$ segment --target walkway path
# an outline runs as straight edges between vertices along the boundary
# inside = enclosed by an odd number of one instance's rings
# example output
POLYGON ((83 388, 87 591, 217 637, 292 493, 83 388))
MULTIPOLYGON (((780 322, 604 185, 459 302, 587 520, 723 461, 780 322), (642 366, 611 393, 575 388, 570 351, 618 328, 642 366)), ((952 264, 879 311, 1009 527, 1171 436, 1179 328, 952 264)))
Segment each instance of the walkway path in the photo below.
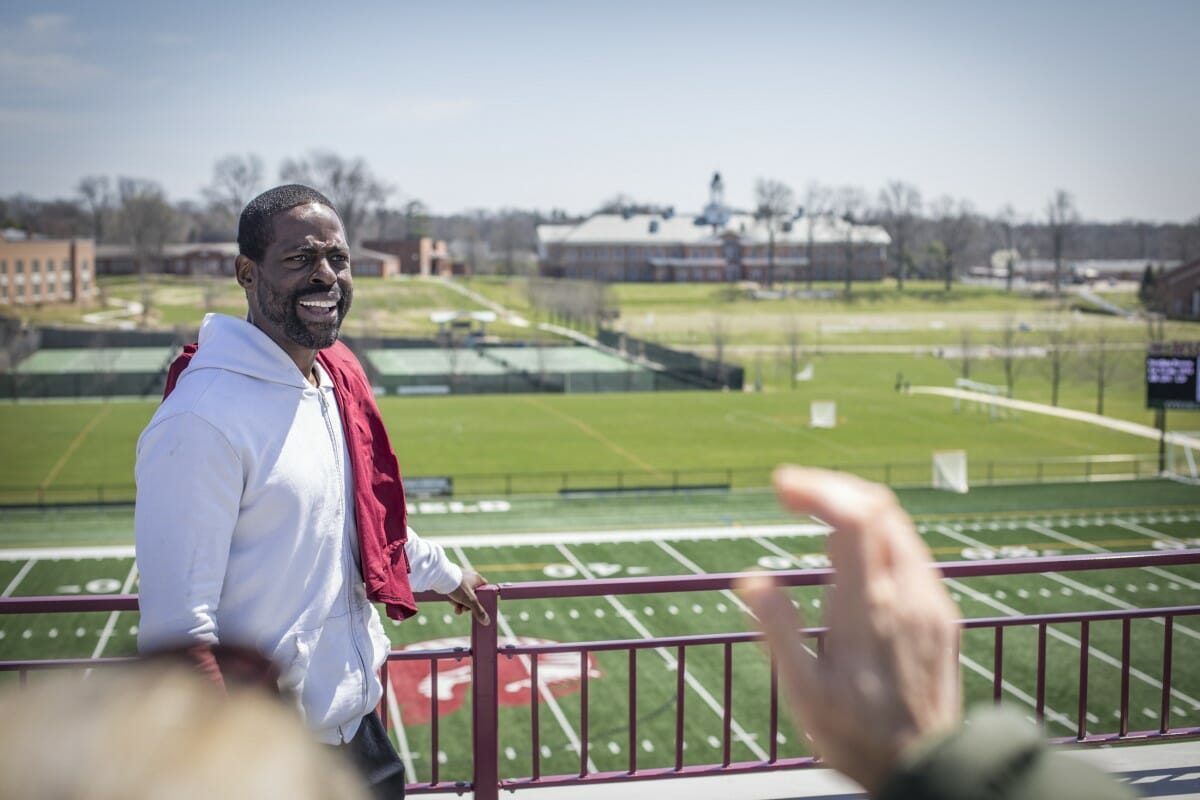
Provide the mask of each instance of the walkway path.
MULTIPOLYGON (((1026 401, 994 396, 989 394, 954 388, 931 386, 913 386, 908 390, 912 394, 931 394, 984 403, 989 403, 1022 411, 1058 417, 1097 425, 1144 438, 1158 440, 1161 434, 1157 428, 1129 421, 1081 411, 1026 401)), ((1200 438, 1180 433, 1166 433, 1167 441, 1200 449, 1200 438)))

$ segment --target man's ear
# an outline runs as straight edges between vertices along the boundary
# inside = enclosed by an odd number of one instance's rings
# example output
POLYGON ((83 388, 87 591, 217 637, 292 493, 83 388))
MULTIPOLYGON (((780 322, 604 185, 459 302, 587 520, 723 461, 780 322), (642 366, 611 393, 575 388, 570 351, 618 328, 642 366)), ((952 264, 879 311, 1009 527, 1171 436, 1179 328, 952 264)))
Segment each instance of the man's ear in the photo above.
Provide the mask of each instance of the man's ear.
POLYGON ((245 289, 249 289, 254 280, 254 274, 256 267, 256 263, 245 255, 239 254, 235 260, 235 273, 237 282, 245 289))

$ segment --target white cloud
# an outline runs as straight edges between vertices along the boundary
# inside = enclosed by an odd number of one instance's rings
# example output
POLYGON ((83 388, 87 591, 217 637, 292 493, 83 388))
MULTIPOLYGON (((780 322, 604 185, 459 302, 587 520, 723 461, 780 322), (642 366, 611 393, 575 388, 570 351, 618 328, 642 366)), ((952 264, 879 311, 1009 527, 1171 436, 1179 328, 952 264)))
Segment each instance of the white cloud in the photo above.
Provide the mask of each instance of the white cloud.
POLYGON ((64 91, 81 88, 108 76, 107 71, 76 54, 85 38, 71 29, 71 18, 59 12, 27 16, 18 27, 0 28, 0 87, 13 90, 64 91))
POLYGON ((0 49, 0 85, 12 88, 62 91, 81 87, 104 77, 108 73, 103 69, 65 53, 33 53, 21 52, 14 48, 0 49))
POLYGON ((28 31, 37 34, 57 33, 66 30, 70 23, 70 19, 67 15, 58 13, 45 13, 26 17, 25 26, 28 31))

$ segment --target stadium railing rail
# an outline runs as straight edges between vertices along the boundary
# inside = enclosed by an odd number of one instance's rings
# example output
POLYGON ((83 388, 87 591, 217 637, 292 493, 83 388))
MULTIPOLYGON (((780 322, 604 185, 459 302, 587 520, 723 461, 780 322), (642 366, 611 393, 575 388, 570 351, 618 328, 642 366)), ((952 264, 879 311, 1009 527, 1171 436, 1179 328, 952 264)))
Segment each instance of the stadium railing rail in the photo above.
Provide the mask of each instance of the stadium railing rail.
MULTIPOLYGON (((575 490, 633 492, 643 490, 688 492, 707 487, 742 489, 770 487, 774 465, 754 467, 600 471, 596 470, 453 474, 455 496, 473 497, 570 493, 575 490)), ((996 486, 1023 483, 1063 483, 1150 479, 1160 477, 1157 454, 1108 454, 1001 460, 971 460, 969 467, 969 483, 973 486, 996 486)), ((0 485, 0 507, 51 507, 77 505, 128 505, 134 501, 135 484, 129 482, 102 484, 95 483, 36 485, 0 485)), ((929 487, 932 483, 929 460, 876 463, 835 462, 818 466, 845 471, 897 488, 929 487)))
MULTIPOLYGON (((472 792, 477 800, 496 800, 501 792, 535 787, 581 785, 805 768, 820 765, 812 756, 784 756, 779 753, 780 701, 775 664, 770 665, 767 758, 748 761, 733 761, 733 646, 761 640, 755 632, 532 644, 502 642, 496 626, 472 625, 469 649, 393 650, 381 670, 385 694, 379 708, 386 724, 392 683, 389 672, 399 663, 421 661, 429 663, 429 753, 440 751, 438 681, 443 665, 470 662, 472 769, 471 778, 443 779, 438 757, 429 758, 429 781, 409 784, 409 793, 472 792), (592 652, 626 652, 630 669, 627 691, 628 733, 627 763, 624 769, 604 771, 589 770, 589 656, 592 652), (540 659, 558 654, 573 654, 579 658, 579 770, 565 774, 543 775, 539 719, 541 698, 540 659), (672 764, 665 766, 639 767, 637 660, 639 651, 669 648, 677 662, 674 707, 675 738, 672 764), (723 715, 719 762, 685 763, 687 653, 706 647, 721 647, 723 666, 723 715), (511 658, 529 659, 530 774, 514 778, 500 778, 501 736, 499 690, 500 663, 511 658)), ((991 630, 993 644, 992 697, 997 703, 1010 684, 1004 675, 1005 632, 1018 627, 1036 632, 1036 672, 1031 694, 1037 718, 1046 718, 1047 640, 1050 626, 1079 626, 1079 652, 1075 735, 1050 740, 1086 745, 1200 739, 1200 726, 1178 725, 1172 718, 1173 667, 1176 661, 1174 638, 1177 619, 1200 616, 1200 605, 963 619, 963 631, 991 630), (1134 622, 1162 621, 1160 674, 1148 677, 1159 685, 1160 704, 1153 727, 1136 730, 1130 703, 1134 622), (1092 626, 1110 622, 1121 626, 1116 726, 1088 715, 1092 626)), ((543 600, 690 592, 717 592, 732 589, 739 573, 675 576, 508 583, 479 587, 478 596, 493 620, 498 618, 500 601, 543 600)), ((940 563, 936 565, 945 579, 1194 565, 1200 564, 1200 549, 940 563)), ((0 598, 0 614, 137 611, 137 595, 0 598)), ((18 672, 22 685, 31 672, 53 669, 84 669, 128 663, 130 658, 0 660, 0 672, 18 672)), ((811 587, 831 582, 831 568, 773 572, 779 584, 790 587, 811 587)), ((805 628, 820 652, 825 628, 805 628)), ((421 602, 439 599, 431 593, 420 593, 421 602)))

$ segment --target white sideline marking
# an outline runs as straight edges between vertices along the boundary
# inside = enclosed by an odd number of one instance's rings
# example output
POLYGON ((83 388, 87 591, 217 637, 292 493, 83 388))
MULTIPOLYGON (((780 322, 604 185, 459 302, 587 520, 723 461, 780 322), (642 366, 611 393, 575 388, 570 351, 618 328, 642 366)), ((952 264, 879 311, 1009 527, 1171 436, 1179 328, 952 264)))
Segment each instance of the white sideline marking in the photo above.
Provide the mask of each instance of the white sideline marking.
MULTIPOLYGON (((1098 599, 1125 610, 1133 610, 1139 608, 1108 593, 1055 573, 1046 573, 1045 576, 1065 585, 1071 586, 1089 596, 1098 599)), ((1038 533, 1047 537, 1075 545, 1080 548, 1096 554, 1106 554, 1114 551, 1083 541, 1038 524, 1032 522, 1028 527, 1038 533)), ((1200 632, 1177 622, 1172 627, 1181 633, 1195 639, 1200 639, 1200 632)), ((1158 618, 1151 618, 1154 623, 1165 627, 1165 620, 1158 618)), ((1200 588, 1198 583, 1194 588, 1200 588)))
POLYGON ((0 550, 0 561, 16 561, 28 559, 44 559, 49 560, 70 558, 74 559, 87 558, 102 559, 111 558, 115 559, 128 558, 134 558, 135 554, 133 545, 122 545, 118 546, 103 546, 4 549, 0 550))
MULTIPOLYGON (((91 658, 96 659, 100 658, 104 648, 111 637, 115 628, 116 621, 121 611, 111 611, 100 636, 98 643, 92 654, 91 658)), ((129 594, 137 577, 137 567, 135 562, 131 567, 128 575, 122 587, 122 594, 129 594)))
MULTIPOLYGON (((684 673, 685 681, 710 709, 720 718, 724 719, 724 709, 692 673, 685 668, 684 673)), ((645 640, 653 638, 651 632, 614 596, 606 594, 605 598, 621 617, 626 620, 645 640)), ((736 720, 730 719, 730 726, 736 738, 744 744, 760 759, 764 761, 768 759, 767 753, 756 744, 745 729, 736 720)), ((556 548, 590 581, 596 578, 575 555, 560 543, 556 548)), ((660 647, 655 649, 666 662, 669 668, 678 666, 676 659, 660 647)))
POLYGON ((826 526, 814 523, 775 525, 641 529, 637 530, 602 530, 548 533, 531 532, 440 536, 432 533, 424 537, 434 539, 445 547, 475 547, 566 544, 648 542, 682 539, 706 540, 732 538, 746 538, 752 536, 826 536, 830 529, 826 526))
MULTIPOLYGON (((445 548, 450 548, 565 544, 651 542, 681 539, 706 540, 760 536, 826 536, 830 529, 826 526, 815 523, 796 524, 624 530, 603 530, 564 532, 532 532, 454 535, 423 534, 423 538, 434 539, 445 548)), ((130 558, 136 557, 133 545, 107 546, 0 549, 0 561, 14 561, 31 559, 130 558)))
MULTIPOLYGON (((570 747, 577 753, 581 751, 581 741, 571 722, 567 718, 556 698, 545 681, 543 674, 539 672, 538 681, 538 694, 544 701, 566 736, 570 747)), ((510 641, 517 641, 517 636, 505 617, 498 610, 494 622, 510 641)), ((461 546, 455 545, 453 549, 459 561, 460 566, 471 567, 471 563, 461 546)), ((532 675, 531 660, 528 655, 522 654, 517 657, 528 673, 532 675)), ((588 754, 587 759, 588 770, 593 773, 598 771, 597 766, 588 754)))
POLYGON ((36 562, 36 558, 30 557, 10 582, 3 592, 0 597, 9 597, 26 576, 36 562))

